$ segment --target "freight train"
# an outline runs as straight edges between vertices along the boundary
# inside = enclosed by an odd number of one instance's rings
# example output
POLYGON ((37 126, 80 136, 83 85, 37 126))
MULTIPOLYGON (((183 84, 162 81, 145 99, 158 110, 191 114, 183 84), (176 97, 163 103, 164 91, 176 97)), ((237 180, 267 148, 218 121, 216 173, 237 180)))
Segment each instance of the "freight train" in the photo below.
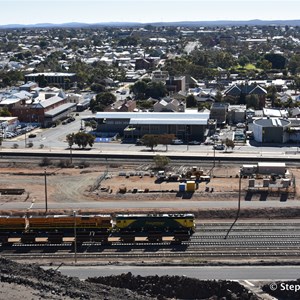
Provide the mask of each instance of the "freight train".
POLYGON ((103 215, 67 215, 23 216, 0 216, 0 241, 2 245, 16 240, 22 243, 34 243, 42 241, 49 243, 62 243, 71 238, 76 237, 77 243, 90 242, 99 242, 102 244, 110 244, 114 242, 136 242, 140 241, 147 242, 161 242, 167 239, 174 243, 178 243, 189 240, 191 235, 195 232, 195 215, 188 213, 182 214, 129 214, 103 215))

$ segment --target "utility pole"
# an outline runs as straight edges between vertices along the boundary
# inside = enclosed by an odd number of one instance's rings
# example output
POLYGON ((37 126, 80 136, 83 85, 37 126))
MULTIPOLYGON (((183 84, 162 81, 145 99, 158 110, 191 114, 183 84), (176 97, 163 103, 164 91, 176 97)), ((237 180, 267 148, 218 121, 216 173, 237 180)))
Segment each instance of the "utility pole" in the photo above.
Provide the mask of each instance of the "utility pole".
POLYGON ((45 167, 44 174, 44 178, 45 194, 45 213, 46 215, 48 210, 47 195, 47 171, 45 167))
POLYGON ((76 212, 74 209, 73 213, 74 221, 74 260, 76 264, 77 262, 77 229, 76 216, 76 212))
POLYGON ((228 239, 227 238, 231 230, 237 221, 239 217, 241 204, 241 184, 242 174, 242 170, 240 170, 239 173, 239 183, 238 200, 238 205, 237 214, 235 219, 233 223, 230 227, 228 231, 227 232, 226 237, 225 235, 224 239, 228 239))
POLYGON ((70 163, 72 166, 72 146, 70 146, 70 163))

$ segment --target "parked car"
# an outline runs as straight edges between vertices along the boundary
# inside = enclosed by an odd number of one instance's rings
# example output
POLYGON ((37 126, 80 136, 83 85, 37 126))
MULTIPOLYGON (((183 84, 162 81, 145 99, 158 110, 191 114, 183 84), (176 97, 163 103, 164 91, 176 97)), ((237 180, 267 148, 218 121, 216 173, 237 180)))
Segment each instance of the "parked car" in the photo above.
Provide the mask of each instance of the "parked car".
POLYGON ((239 123, 235 126, 238 128, 245 128, 246 127, 245 123, 239 123))
POLYGON ((189 141, 188 144, 191 145, 198 145, 202 144, 198 141, 194 140, 193 141, 189 141))
POLYGON ((31 133, 30 135, 29 133, 29 138, 35 138, 37 135, 33 133, 31 133))
POLYGON ((211 139, 206 139, 204 143, 204 145, 214 145, 214 141, 210 140, 211 139))
POLYGON ((222 144, 216 144, 218 145, 214 145, 213 148, 213 149, 218 150, 224 150, 225 148, 226 147, 222 144))
POLYGON ((172 140, 172 142, 173 145, 178 145, 183 144, 183 141, 180 139, 176 139, 172 140))
POLYGON ((214 140, 218 140, 219 139, 219 135, 215 134, 212 136, 211 135, 211 139, 214 140))
POLYGON ((143 141, 139 139, 137 139, 136 142, 135 146, 136 144, 136 146, 140 146, 144 145, 143 141))

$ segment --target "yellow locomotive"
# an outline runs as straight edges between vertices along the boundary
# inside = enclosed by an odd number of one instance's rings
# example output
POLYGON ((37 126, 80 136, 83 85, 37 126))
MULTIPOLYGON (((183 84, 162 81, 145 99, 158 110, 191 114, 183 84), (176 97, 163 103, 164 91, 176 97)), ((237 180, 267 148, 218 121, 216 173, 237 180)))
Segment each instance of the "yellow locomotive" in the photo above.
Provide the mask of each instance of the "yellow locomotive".
POLYGON ((150 241, 162 241, 162 236, 173 236, 175 241, 179 241, 188 240, 195 230, 195 218, 193 214, 126 214, 113 216, 109 215, 56 215, 34 216, 0 216, 0 243, 7 243, 9 238, 15 237, 20 238, 22 243, 32 243, 36 242, 36 238, 46 238, 48 243, 59 243, 63 242, 64 238, 73 237, 76 233, 77 241, 81 242, 92 241, 104 243, 108 243, 109 237, 117 237, 122 242, 134 242, 136 236, 144 236, 150 241))

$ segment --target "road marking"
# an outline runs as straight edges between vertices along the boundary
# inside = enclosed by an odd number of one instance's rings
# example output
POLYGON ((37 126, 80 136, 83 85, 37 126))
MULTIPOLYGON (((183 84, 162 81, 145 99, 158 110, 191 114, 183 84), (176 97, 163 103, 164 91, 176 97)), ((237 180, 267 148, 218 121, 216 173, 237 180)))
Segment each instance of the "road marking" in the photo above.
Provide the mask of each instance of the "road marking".
POLYGON ((244 280, 244 282, 250 286, 255 286, 255 285, 248 281, 249 280, 244 280))

